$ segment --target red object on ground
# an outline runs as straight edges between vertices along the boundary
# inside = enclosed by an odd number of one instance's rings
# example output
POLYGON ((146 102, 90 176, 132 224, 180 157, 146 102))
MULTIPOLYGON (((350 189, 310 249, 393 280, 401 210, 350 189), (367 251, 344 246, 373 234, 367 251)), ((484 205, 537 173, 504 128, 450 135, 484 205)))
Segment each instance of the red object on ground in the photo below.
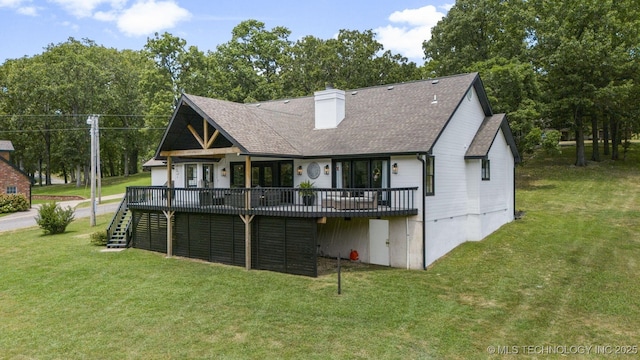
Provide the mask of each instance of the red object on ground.
POLYGON ((359 260, 359 256, 357 251, 355 250, 351 250, 350 255, 350 259, 351 261, 355 261, 359 260))

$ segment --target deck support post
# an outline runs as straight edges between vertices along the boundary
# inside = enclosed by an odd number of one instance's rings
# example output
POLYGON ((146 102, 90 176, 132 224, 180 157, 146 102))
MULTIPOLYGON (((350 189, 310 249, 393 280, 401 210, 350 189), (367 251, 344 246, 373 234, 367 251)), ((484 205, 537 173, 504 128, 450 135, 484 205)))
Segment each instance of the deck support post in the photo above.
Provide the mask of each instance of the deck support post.
POLYGON ((245 266, 246 270, 250 270, 251 268, 251 223, 255 215, 240 215, 240 219, 241 218, 245 225, 245 266))
POLYGON ((172 219, 174 215, 175 211, 163 211, 164 214, 167 220, 167 258, 171 258, 172 256, 172 232, 173 234, 172 227, 172 219))
POLYGON ((167 197, 166 195, 167 203, 167 208, 171 208, 171 204, 172 200, 171 198, 172 194, 172 171, 172 158, 171 156, 167 156, 167 197))
MULTIPOLYGON (((251 222, 255 215, 240 215, 245 225, 245 266, 246 270, 251 270, 251 222)), ((245 210, 250 209, 251 205, 251 157, 246 155, 245 164, 245 210)))

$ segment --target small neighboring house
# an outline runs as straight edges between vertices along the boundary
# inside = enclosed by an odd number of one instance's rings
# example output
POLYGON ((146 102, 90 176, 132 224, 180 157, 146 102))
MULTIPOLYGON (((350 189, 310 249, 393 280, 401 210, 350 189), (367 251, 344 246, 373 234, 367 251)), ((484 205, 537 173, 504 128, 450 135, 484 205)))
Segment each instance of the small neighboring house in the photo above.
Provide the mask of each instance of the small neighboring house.
POLYGON ((184 94, 181 98, 156 153, 154 163, 151 187, 132 187, 127 189, 126 204, 133 215, 131 243, 134 247, 245 267, 317 276, 317 256, 347 257, 354 249, 362 262, 412 269, 424 269, 461 243, 480 240, 515 218, 515 165, 520 159, 505 114, 493 114, 479 75, 473 73, 435 79, 345 91, 329 88, 311 96, 249 104, 243 104, 184 94), (301 188, 308 180, 314 184, 312 189, 301 188))
POLYGON ((31 191, 32 181, 31 177, 20 169, 10 161, 10 153, 14 151, 14 148, 12 142, 7 140, 0 140, 0 194, 24 194, 31 205, 31 191))

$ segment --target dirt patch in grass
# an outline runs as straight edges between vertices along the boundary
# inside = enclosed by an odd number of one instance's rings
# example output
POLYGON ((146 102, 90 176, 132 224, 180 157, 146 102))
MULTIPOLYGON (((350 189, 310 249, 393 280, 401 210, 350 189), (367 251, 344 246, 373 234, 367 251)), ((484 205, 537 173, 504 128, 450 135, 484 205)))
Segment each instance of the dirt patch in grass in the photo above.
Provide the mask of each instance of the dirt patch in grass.
POLYGON ((32 200, 45 200, 62 201, 83 200, 85 200, 85 198, 80 196, 66 195, 32 195, 32 200))
MULTIPOLYGON (((346 259, 340 259, 341 272, 345 272, 362 271, 385 268, 385 267, 363 263, 359 261, 353 261, 346 259)), ((322 257, 318 257, 317 271, 319 276, 329 275, 330 274, 337 273, 338 265, 337 258, 322 257)))

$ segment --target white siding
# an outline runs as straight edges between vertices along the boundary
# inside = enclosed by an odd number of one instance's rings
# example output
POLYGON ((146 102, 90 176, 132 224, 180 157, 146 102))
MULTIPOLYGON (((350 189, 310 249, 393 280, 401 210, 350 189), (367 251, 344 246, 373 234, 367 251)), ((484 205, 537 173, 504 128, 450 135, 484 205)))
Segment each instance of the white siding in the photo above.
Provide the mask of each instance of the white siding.
POLYGON ((415 193, 414 204, 419 211, 419 215, 422 214, 422 202, 421 198, 423 185, 422 182, 423 177, 422 170, 423 172, 422 162, 418 160, 416 155, 406 156, 390 157, 390 165, 397 163, 398 165, 398 174, 390 174, 390 188, 418 187, 418 189, 415 193))
POLYGON ((434 173, 435 195, 426 197, 425 225, 426 229, 426 264, 430 264, 454 248, 468 239, 468 221, 467 217, 470 209, 478 208, 478 203, 469 202, 469 192, 473 190, 472 169, 468 168, 468 163, 464 158, 466 152, 484 119, 485 115, 474 90, 471 99, 465 96, 458 109, 441 135, 433 149, 433 154, 435 158, 434 173))
POLYGON ((506 223, 511 222, 514 218, 514 194, 513 190, 514 182, 514 162, 513 155, 505 139, 503 132, 500 129, 489 152, 490 168, 491 172, 490 181, 480 181, 480 208, 479 215, 481 228, 478 230, 479 236, 469 240, 480 240, 493 232, 506 223))
MULTIPOLYGON (((344 258, 348 257, 351 250, 358 251, 360 261, 367 262, 370 256, 369 243, 369 218, 352 218, 348 220, 340 218, 328 218, 326 224, 318 224, 318 249, 321 256, 337 257, 339 255, 344 258)), ((389 223, 389 262, 391 267, 418 269, 422 269, 423 265, 422 250, 422 223, 415 217, 397 217, 385 218, 389 223), (409 246, 409 252, 406 251, 409 246)))
POLYGON ((154 186, 161 186, 165 184, 167 180, 167 171, 166 167, 154 167, 152 168, 151 169, 151 185, 154 186))
POLYGON ((435 176, 435 195, 427 197, 426 219, 428 223, 435 220, 466 215, 468 210, 467 180, 466 163, 464 156, 476 133, 485 118, 483 110, 474 91, 471 101, 465 96, 458 109, 441 135, 433 149, 435 176))
POLYGON ((481 160, 463 160, 468 147, 485 117, 475 92, 470 101, 466 97, 435 146, 433 152, 435 159, 435 195, 427 198, 427 205, 425 217, 426 235, 426 264, 430 264, 463 242, 471 240, 481 240, 504 224, 513 220, 513 156, 502 132, 498 134, 489 152, 490 168, 491 175, 489 181, 481 181, 481 160))

